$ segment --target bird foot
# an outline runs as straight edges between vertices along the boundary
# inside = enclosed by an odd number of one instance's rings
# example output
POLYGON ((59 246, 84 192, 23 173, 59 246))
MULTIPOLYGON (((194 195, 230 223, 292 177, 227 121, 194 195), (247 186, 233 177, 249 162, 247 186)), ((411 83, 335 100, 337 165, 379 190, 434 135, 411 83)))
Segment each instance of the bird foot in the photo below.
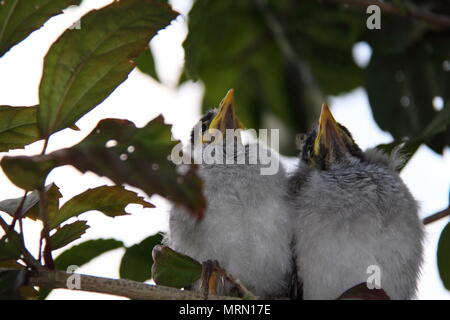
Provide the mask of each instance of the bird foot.
POLYGON ((223 288, 224 285, 225 277, 226 273, 220 266, 217 260, 208 260, 202 263, 201 287, 201 288, 206 300, 209 294, 217 295, 217 283, 219 279, 223 288))

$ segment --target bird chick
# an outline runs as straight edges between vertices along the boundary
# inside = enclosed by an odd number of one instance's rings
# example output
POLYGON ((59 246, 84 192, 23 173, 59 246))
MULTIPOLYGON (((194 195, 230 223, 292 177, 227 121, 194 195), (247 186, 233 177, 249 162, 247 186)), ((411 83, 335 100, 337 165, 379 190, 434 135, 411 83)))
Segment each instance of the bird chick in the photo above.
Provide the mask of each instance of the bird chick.
POLYGON ((357 146, 348 130, 335 121, 327 105, 323 105, 318 126, 307 135, 302 144, 299 167, 289 180, 289 192, 294 210, 294 243, 298 276, 303 282, 303 299, 335 299, 353 286, 372 280, 386 292, 391 299, 409 299, 414 297, 422 258, 423 227, 418 215, 418 206, 415 200, 395 170, 402 161, 396 152, 389 157, 380 151, 373 149, 364 152, 357 146))
MULTIPOLYGON (((287 178, 282 167, 273 175, 261 175, 261 169, 266 165, 259 161, 259 157, 251 154, 252 147, 265 148, 258 143, 243 144, 240 134, 235 134, 231 140, 225 140, 226 129, 234 131, 243 127, 234 111, 234 93, 231 89, 222 101, 219 108, 209 111, 195 126, 186 150, 190 152, 193 144, 200 142, 203 163, 199 164, 197 172, 204 182, 204 195, 207 201, 207 208, 203 219, 198 221, 187 213, 183 208, 175 207, 170 212, 169 234, 166 244, 175 250, 192 257, 198 261, 217 260, 221 267, 238 280, 253 293, 259 296, 287 296, 289 281, 291 274, 292 262, 290 245, 292 235, 287 204, 285 197, 287 190, 287 178), (223 144, 211 152, 211 147, 217 146, 217 141, 210 142, 205 136, 213 129, 220 131, 224 135, 223 144), (223 163, 212 163, 211 158, 220 159, 223 155, 223 163), (230 149, 227 141, 233 141, 236 145, 230 149), (245 159, 245 164, 238 160, 245 159), (200 135, 195 134, 200 130, 200 135)), ((276 152, 267 148, 263 151, 271 154, 272 161, 279 161, 276 152)), ((219 294, 230 294, 231 287, 226 286, 216 292, 219 294)))

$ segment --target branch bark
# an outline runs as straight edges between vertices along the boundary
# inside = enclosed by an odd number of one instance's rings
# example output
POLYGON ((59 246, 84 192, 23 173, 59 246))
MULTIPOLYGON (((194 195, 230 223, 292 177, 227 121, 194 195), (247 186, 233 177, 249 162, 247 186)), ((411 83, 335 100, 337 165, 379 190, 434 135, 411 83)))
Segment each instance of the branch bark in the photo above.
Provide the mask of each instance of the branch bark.
POLYGON ((429 216, 424 219, 423 220, 423 224, 426 225, 436 221, 440 219, 450 215, 450 205, 449 207, 443 210, 429 216))
MULTIPOLYGON (((70 276, 80 276, 80 288, 75 290, 107 294, 124 297, 132 299, 145 300, 205 300, 204 295, 193 291, 183 290, 162 286, 157 286, 129 280, 105 278, 80 274, 67 273, 63 271, 56 270, 52 270, 45 268, 41 268, 30 271, 28 277, 27 285, 53 289, 68 289, 67 284, 70 276)), ((241 300, 240 298, 234 297, 212 295, 208 295, 207 300, 241 300)), ((10 270, 11 269, 0 268, 0 271, 10 270)))
POLYGON ((409 16, 418 20, 421 20, 431 25, 441 28, 450 28, 450 17, 435 13, 414 8, 405 4, 406 9, 406 13, 401 10, 394 5, 376 0, 325 0, 325 2, 346 4, 350 5, 367 7, 371 5, 376 5, 385 13, 400 16, 409 16))

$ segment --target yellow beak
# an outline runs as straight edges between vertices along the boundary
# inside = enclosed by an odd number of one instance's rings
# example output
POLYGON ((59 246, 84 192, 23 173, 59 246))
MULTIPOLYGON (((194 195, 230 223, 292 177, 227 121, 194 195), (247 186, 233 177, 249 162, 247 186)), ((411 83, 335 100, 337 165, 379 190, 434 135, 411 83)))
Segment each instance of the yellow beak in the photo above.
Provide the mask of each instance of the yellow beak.
POLYGON ((234 96, 234 90, 231 88, 223 99, 220 104, 218 113, 211 122, 209 129, 218 129, 224 134, 226 133, 226 129, 243 129, 244 127, 236 115, 234 105, 235 105, 234 96))
POLYGON ((340 147, 340 146, 345 147, 345 143, 344 142, 341 134, 341 130, 338 124, 331 113, 329 108, 327 104, 323 104, 320 116, 319 123, 319 129, 315 140, 314 147, 314 155, 319 156, 325 149, 327 153, 337 151, 336 149, 340 147))

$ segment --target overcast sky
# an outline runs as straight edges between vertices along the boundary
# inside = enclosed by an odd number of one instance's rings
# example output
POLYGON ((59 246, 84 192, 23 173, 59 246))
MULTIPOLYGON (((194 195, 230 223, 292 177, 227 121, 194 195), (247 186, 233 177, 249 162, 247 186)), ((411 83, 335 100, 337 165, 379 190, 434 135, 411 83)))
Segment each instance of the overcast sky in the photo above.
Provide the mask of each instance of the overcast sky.
MULTIPOLYGON (((173 135, 185 142, 193 125, 200 118, 200 104, 204 87, 199 83, 188 83, 179 88, 174 87, 183 63, 184 54, 181 44, 187 33, 185 17, 190 7, 189 1, 178 0, 171 3, 182 15, 167 28, 159 33, 151 42, 151 48, 155 56, 159 76, 163 84, 158 83, 136 70, 131 73, 128 79, 101 104, 77 122, 80 132, 67 129, 52 136, 48 151, 70 146, 82 140, 102 118, 124 118, 135 122, 137 126, 142 126, 159 114, 163 114, 166 122, 173 125, 173 135)), ((0 105, 29 106, 39 104, 38 88, 42 70, 43 59, 52 42, 68 27, 89 10, 109 4, 112 0, 91 0, 83 2, 80 7, 69 10, 47 22, 44 27, 34 33, 0 59, 0 105)), ((125 245, 132 245, 157 232, 167 230, 170 203, 155 195, 150 201, 158 207, 154 209, 144 209, 138 205, 128 205, 127 210, 133 215, 111 219, 95 211, 80 216, 92 226, 77 243, 96 238, 116 238, 124 241, 125 245)), ((426 148, 422 146, 400 175, 421 205, 422 218, 448 206, 450 180, 450 153, 447 149, 444 158, 426 148)), ((336 119, 348 128, 353 134, 357 143, 364 148, 391 141, 392 137, 378 128, 373 119, 364 89, 357 89, 347 94, 331 98, 331 107, 336 119)), ((450 299, 450 293, 443 288, 436 267, 436 247, 439 235, 448 220, 444 219, 426 227, 427 234, 425 262, 419 287, 419 299, 450 299)), ((53 170, 46 183, 54 182, 59 186, 63 196, 61 203, 89 188, 112 183, 91 173, 82 174, 73 168, 67 166, 53 170)), ((125 249, 118 249, 101 256, 79 269, 79 273, 118 278, 118 265, 125 249)), ((115 297, 98 294, 55 289, 48 298, 55 299, 110 299, 115 297)), ((0 170, 0 200, 21 196, 23 191, 12 185, 0 170)), ((36 253, 41 224, 27 221, 25 227, 27 245, 36 253)), ((357 62, 363 66, 370 57, 370 48, 361 43, 354 51, 357 62)), ((37 142, 21 150, 12 151, 8 154, 37 154, 42 148, 42 142, 37 142)), ((289 167, 296 159, 286 160, 289 167)), ((235 88, 237 100, 239 98, 239 88, 235 88)))

